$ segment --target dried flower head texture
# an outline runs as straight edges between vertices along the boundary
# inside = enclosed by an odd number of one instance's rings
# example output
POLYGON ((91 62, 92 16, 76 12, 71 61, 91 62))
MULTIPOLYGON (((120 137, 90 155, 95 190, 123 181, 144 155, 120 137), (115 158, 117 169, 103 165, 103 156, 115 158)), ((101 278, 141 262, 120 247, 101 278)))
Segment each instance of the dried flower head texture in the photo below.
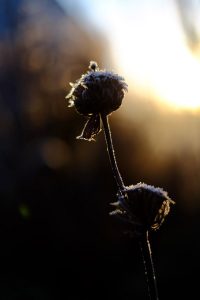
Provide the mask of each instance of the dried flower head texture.
POLYGON ((169 197, 166 191, 158 187, 151 186, 144 183, 137 183, 139 184, 129 186, 125 188, 123 192, 125 196, 118 196, 118 201, 112 204, 116 209, 109 214, 119 216, 123 220, 131 224, 132 224, 131 232, 132 232, 134 236, 140 236, 144 234, 149 230, 155 230, 159 229, 168 214, 170 210, 170 205, 175 203, 169 197))
POLYGON ((69 101, 69 106, 72 107, 74 106, 77 112, 89 118, 89 119, 84 128, 82 134, 78 138, 89 140, 93 140, 94 136, 99 133, 100 129, 100 115, 108 115, 120 107, 124 96, 125 91, 127 91, 127 85, 124 80, 124 78, 110 71, 102 70, 99 69, 97 63, 91 60, 89 67, 89 71, 81 76, 75 83, 71 83, 72 87, 69 93, 66 97, 69 101))

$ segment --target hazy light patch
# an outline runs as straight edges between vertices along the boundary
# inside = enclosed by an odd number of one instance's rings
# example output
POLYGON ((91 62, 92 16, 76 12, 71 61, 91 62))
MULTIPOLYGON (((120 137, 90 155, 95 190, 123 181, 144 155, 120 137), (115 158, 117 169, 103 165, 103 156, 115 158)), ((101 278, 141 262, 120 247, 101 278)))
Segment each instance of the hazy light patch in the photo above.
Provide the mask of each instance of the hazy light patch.
MULTIPOLYGON (((124 75, 128 78, 130 84, 134 83, 134 88, 136 88, 142 93, 151 91, 155 98, 177 108, 182 108, 195 109, 200 107, 200 87, 199 83, 200 73, 200 60, 193 56, 186 44, 184 36, 173 5, 169 6, 170 0, 167 7, 159 6, 154 7, 146 5, 139 7, 136 13, 131 18, 130 14, 126 14, 126 22, 121 22, 119 27, 112 36, 113 44, 113 55, 120 66, 124 75)), ((116 27, 118 23, 116 19, 116 27)), ((117 19, 120 19, 118 15, 117 19)))
MULTIPOLYGON (((188 109, 193 110, 200 107, 200 59, 194 56, 188 47, 184 33, 176 7, 174 0, 161 0, 122 1, 116 0, 104 1, 80 0, 78 2, 85 11, 86 19, 93 23, 105 33, 110 41, 113 55, 116 65, 115 70, 125 77, 129 84, 129 91, 133 88, 142 95, 151 94, 158 101, 162 104, 165 103, 176 109, 188 109)), ((63 2, 65 0, 58 0, 63 2)))

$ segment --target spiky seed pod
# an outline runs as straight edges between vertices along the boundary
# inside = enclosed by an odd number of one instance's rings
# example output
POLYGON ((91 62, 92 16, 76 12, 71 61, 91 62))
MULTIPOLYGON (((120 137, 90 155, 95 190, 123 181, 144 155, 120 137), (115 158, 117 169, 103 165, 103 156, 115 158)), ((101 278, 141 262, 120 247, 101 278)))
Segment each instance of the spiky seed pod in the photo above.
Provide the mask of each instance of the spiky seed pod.
POLYGON ((78 138, 84 138, 82 139, 92 140, 95 135, 100 131, 100 114, 107 115, 118 109, 121 105, 124 95, 125 91, 127 91, 127 85, 124 80, 124 78, 110 71, 102 70, 99 69, 97 63, 91 60, 89 67, 89 71, 81 76, 75 83, 71 84, 72 87, 69 93, 66 97, 69 101, 69 105, 70 107, 74 106, 78 113, 90 118, 93 117, 92 121, 87 123, 86 124, 82 133, 78 138))
POLYGON ((170 205, 175 203, 169 197, 166 191, 158 187, 151 186, 144 183, 137 183, 139 184, 129 186, 125 188, 123 192, 124 196, 118 195, 118 201, 110 204, 115 205, 115 210, 110 213, 111 215, 115 215, 119 217, 123 220, 131 224, 131 231, 134 236, 141 236, 149 230, 156 230, 160 228, 166 217, 169 213, 170 209, 170 205))

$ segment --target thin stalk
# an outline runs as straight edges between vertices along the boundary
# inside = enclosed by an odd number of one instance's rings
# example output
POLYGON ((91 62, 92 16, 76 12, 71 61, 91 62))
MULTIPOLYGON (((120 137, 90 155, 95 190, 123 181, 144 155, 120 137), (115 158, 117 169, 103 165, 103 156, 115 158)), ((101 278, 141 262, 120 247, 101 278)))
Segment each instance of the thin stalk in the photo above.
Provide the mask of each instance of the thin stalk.
POLYGON ((148 231, 147 231, 145 236, 141 238, 140 243, 141 250, 144 264, 146 278, 147 280, 148 289, 149 297, 150 300, 159 300, 158 293, 157 284, 154 267, 152 256, 151 246, 149 240, 148 235, 148 231))
MULTIPOLYGON (((151 248, 148 236, 148 230, 146 234, 140 240, 140 245, 145 269, 145 273, 147 280, 148 289, 149 295, 149 299, 152 300, 159 300, 158 295, 157 285, 154 267, 152 256, 151 248)), ((101 118, 103 126, 105 138, 107 146, 107 149, 113 174, 114 177, 117 185, 122 194, 125 189, 125 186, 123 180, 119 171, 115 155, 114 147, 113 146, 111 132, 108 119, 108 116, 101 114, 101 118)))
POLYGON ((113 146, 111 132, 107 115, 101 114, 101 118, 103 126, 105 138, 107 146, 107 149, 111 165, 111 166, 116 183, 120 191, 124 190, 125 186, 124 185, 123 180, 119 171, 115 155, 114 147, 113 146))

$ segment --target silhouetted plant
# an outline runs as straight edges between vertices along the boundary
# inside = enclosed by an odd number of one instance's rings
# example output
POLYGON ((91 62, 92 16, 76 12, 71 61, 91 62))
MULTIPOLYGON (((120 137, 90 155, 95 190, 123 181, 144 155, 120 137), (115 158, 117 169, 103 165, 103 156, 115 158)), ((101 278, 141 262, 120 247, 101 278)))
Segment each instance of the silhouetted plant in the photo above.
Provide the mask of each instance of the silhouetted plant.
POLYGON ((114 150, 109 122, 108 118, 111 113, 120 107, 125 93, 128 87, 124 80, 124 78, 110 71, 100 70, 96 62, 91 61, 89 67, 89 71, 81 76, 75 83, 69 83, 72 87, 66 98, 69 102, 69 107, 75 107, 78 113, 88 117, 82 132, 77 138, 92 141, 97 134, 101 131, 101 122, 103 128, 109 157, 114 177, 118 188, 117 195, 117 201, 111 204, 115 209, 109 213, 111 216, 115 216, 128 224, 129 228, 130 236, 139 240, 142 252, 149 293, 149 298, 158 300, 158 293, 156 279, 149 238, 149 231, 159 229, 165 218, 168 214, 170 210, 170 205, 174 203, 163 189, 142 183, 141 182, 130 186, 125 186, 121 175, 119 171, 114 150))

